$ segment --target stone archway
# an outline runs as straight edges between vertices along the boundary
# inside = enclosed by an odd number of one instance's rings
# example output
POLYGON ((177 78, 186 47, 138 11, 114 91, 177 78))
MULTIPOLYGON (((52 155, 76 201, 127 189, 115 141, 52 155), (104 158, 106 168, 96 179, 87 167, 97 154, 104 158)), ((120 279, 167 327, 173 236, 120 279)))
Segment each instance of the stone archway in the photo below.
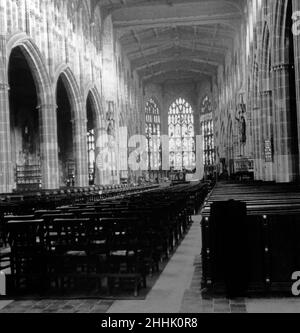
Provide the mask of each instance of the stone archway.
MULTIPOLYGON (((50 79, 47 71, 43 57, 34 42, 25 34, 16 34, 9 39, 6 45, 5 66, 5 70, 4 85, 7 89, 1 90, 3 107, 3 131, 1 131, 6 147, 10 147, 11 143, 10 135, 9 102, 8 79, 9 61, 12 53, 17 47, 24 57, 32 74, 37 94, 37 106, 39 118, 40 152, 41 164, 42 188, 47 189, 52 189, 57 188, 58 183, 57 172, 58 164, 57 159, 56 120, 55 105, 52 92, 50 79)), ((13 189, 14 177, 12 169, 12 161, 10 151, 1 151, 3 157, 2 168, 6 179, 1 184, 1 192, 9 192, 13 189)))
POLYGON ((97 143, 103 130, 101 126, 104 126, 103 114, 101 106, 100 97, 98 91, 96 87, 91 86, 88 90, 87 94, 85 95, 87 119, 87 129, 88 151, 88 157, 89 177, 89 181, 90 185, 101 185, 101 171, 97 166, 97 158, 98 150, 97 143))
MULTIPOLYGON (((62 168, 70 166, 70 172, 74 172, 74 182, 71 184, 78 187, 83 187, 88 185, 87 149, 86 148, 86 115, 83 113, 84 105, 81 92, 77 83, 74 75, 68 66, 65 69, 58 73, 55 88, 56 86, 56 100, 61 100, 60 108, 67 107, 69 112, 68 119, 65 121, 70 125, 71 131, 68 139, 72 140, 72 148, 69 142, 70 151, 67 147, 64 152, 71 155, 68 157, 64 156, 60 161, 60 174, 63 178, 65 175, 64 170, 62 173, 62 168), (64 96, 59 96, 58 88, 61 88, 65 90, 64 96), (63 100, 65 100, 65 105, 63 104, 63 100), (65 160, 66 158, 70 161, 69 162, 65 160), (73 159, 73 166, 71 165, 73 159)), ((60 111, 59 108, 57 117, 58 121, 58 130, 59 128, 59 117, 60 111)), ((66 185, 61 178, 60 181, 60 186, 66 185)), ((63 141, 63 133, 61 138, 63 141)))

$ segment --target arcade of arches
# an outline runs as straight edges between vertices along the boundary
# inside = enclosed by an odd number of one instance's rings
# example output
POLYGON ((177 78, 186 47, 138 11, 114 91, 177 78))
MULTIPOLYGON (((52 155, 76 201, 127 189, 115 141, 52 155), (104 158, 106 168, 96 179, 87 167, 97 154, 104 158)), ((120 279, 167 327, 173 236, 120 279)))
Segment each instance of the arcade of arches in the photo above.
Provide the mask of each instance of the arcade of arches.
POLYGON ((59 187, 118 184, 122 181, 133 183, 152 180, 162 181, 174 170, 184 170, 189 173, 194 173, 201 179, 210 176, 232 176, 244 174, 257 180, 283 182, 298 182, 300 173, 300 4, 298 0, 252 0, 208 1, 186 0, 155 1, 137 0, 25 0, 0 0, 0 194, 31 188, 55 189, 59 187), (145 135, 147 139, 147 170, 134 171, 122 169, 120 160, 123 135, 120 130, 126 126, 128 138, 134 135, 145 135), (115 144, 108 145, 114 164, 103 169, 98 167, 106 162, 101 160, 101 148, 111 139, 115 144), (163 151, 160 138, 163 134, 169 137, 169 170, 162 170, 163 151))

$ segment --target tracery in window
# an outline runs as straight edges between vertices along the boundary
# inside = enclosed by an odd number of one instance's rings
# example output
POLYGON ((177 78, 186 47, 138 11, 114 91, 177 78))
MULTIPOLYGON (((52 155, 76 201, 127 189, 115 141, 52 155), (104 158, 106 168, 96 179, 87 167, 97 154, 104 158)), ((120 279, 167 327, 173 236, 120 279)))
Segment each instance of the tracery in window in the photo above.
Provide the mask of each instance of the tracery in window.
POLYGON ((147 148, 147 163, 149 170, 159 170, 161 166, 161 142, 160 138, 161 134, 161 124, 160 111, 158 106, 154 100, 152 98, 147 102, 145 111, 146 115, 146 126, 147 148))
POLYGON ((195 141, 194 118, 194 114, 191 106, 188 102, 181 98, 179 98, 170 106, 169 113, 168 121, 169 127, 169 139, 170 159, 170 163, 171 169, 178 170, 182 170, 193 171, 196 167, 195 141))
POLYGON ((214 129, 213 120, 206 120, 201 123, 203 136, 204 138, 204 165, 207 166, 213 166, 215 163, 215 152, 214 133, 214 129))

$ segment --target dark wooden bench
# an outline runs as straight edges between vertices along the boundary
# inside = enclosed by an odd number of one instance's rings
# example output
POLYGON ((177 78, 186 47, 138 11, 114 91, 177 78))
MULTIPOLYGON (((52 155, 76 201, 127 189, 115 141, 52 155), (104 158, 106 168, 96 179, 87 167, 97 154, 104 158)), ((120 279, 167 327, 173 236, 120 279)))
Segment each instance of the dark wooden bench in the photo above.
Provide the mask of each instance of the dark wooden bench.
POLYGON ((248 257, 244 259, 248 264, 250 273, 249 277, 250 283, 249 290, 266 292, 271 291, 284 291, 290 293, 292 284, 291 277, 294 271, 300 271, 300 248, 299 244, 300 234, 300 186, 292 184, 267 184, 259 183, 247 184, 221 183, 217 185, 208 198, 202 211, 203 218, 202 225, 202 242, 203 276, 202 287, 218 287, 219 276, 214 276, 212 268, 214 264, 214 256, 212 240, 214 237, 210 222, 211 214, 211 205, 215 202, 231 200, 241 201, 247 203, 247 214, 246 221, 247 234, 244 241, 248 252, 248 257))

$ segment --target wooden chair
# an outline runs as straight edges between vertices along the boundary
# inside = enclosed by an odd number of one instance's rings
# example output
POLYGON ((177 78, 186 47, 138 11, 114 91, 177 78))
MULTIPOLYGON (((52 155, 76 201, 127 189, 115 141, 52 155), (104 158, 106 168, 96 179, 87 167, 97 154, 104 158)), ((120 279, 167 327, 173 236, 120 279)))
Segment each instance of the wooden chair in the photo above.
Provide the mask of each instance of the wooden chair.
POLYGON ((87 250, 88 248, 87 231, 89 219, 76 219, 73 218, 69 219, 54 219, 51 226, 49 226, 45 236, 47 247, 47 263, 49 278, 56 283, 57 287, 64 291, 66 287, 71 287, 72 283, 83 277, 87 278, 88 266, 87 250))
POLYGON ((7 226, 8 239, 11 250, 11 271, 14 290, 18 291, 23 289, 32 291, 37 290, 42 291, 44 286, 43 283, 45 276, 45 269, 43 236, 41 232, 42 228, 43 220, 37 220, 15 221, 12 220, 7 222, 7 226))
MULTIPOLYGON (((110 251, 108 259, 108 280, 109 292, 112 292, 116 282, 120 284, 127 282, 133 285, 134 295, 137 296, 140 288, 142 285, 146 289, 146 270, 142 256, 142 248, 140 248, 139 236, 138 219, 130 219, 112 218, 109 224, 113 225, 112 238, 110 245, 110 251)), ((108 223, 107 219, 105 223, 108 223)))

